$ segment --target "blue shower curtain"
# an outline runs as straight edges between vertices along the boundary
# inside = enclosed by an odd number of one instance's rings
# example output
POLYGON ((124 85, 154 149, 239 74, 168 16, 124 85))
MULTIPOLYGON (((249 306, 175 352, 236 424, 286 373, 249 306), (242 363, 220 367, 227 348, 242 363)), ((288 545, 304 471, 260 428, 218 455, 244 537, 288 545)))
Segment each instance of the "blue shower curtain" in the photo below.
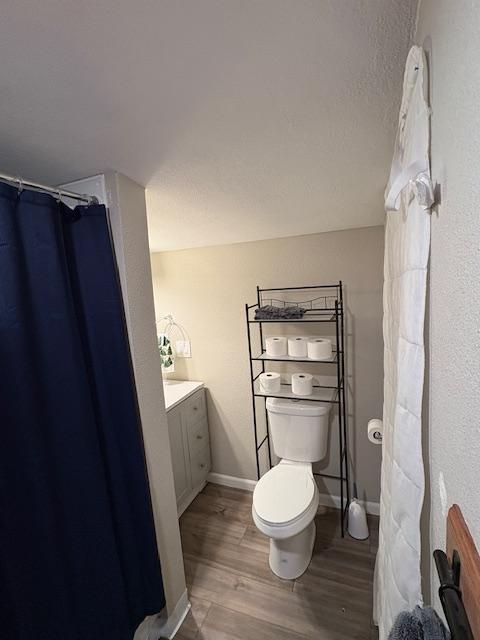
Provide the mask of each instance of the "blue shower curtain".
POLYGON ((4 640, 132 640, 136 626, 147 616, 163 609, 164 597, 143 448, 120 290, 111 246, 105 208, 99 205, 70 209, 48 195, 0 184, 0 637, 4 640))

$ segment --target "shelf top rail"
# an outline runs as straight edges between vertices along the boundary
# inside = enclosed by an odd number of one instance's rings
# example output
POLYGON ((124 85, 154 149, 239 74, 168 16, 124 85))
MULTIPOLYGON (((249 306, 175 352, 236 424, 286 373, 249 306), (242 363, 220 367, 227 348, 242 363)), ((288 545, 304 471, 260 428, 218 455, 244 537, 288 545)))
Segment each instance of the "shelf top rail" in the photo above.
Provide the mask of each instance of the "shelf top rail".
POLYGON ((329 289, 340 288, 342 284, 340 280, 340 282, 334 284, 328 285, 314 285, 298 287, 291 287, 269 288, 258 288, 259 292, 284 291, 296 291, 318 289, 329 289))
POLYGON ((262 304, 267 304, 271 306, 282 308, 289 307, 300 307, 304 309, 306 313, 310 312, 329 311, 335 311, 335 303, 339 301, 336 296, 330 295, 318 296, 312 299, 299 301, 284 300, 276 298, 262 298, 262 304), (319 305, 323 302, 323 306, 319 305), (331 305, 333 300, 333 306, 331 305))
MULTIPOLYGON (((262 288, 257 285, 257 300, 255 304, 247 305, 248 311, 266 306, 281 309, 292 307, 303 309, 303 318, 279 318, 279 320, 301 320, 305 321, 312 320, 331 321, 339 314, 343 313, 343 289, 342 280, 337 283, 321 285, 309 285, 301 287, 282 287, 262 288), (331 318, 324 318, 327 313, 331 318)), ((275 318, 264 318, 264 320, 272 320, 275 318)))

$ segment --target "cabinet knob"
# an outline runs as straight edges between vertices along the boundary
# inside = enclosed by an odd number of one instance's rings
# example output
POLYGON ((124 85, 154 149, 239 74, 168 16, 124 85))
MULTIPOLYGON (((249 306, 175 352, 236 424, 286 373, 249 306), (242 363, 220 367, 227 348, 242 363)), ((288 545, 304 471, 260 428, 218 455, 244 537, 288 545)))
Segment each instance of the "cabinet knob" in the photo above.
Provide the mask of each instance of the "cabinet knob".
POLYGON ((200 468, 203 468, 201 469, 205 468, 206 465, 203 463, 201 463, 200 466, 200 468))
POLYGON ((193 410, 196 411, 197 411, 198 407, 197 409, 197 406, 193 406, 193 410))
POLYGON ((202 440, 203 438, 203 436, 202 435, 198 435, 196 436, 197 440, 202 440))

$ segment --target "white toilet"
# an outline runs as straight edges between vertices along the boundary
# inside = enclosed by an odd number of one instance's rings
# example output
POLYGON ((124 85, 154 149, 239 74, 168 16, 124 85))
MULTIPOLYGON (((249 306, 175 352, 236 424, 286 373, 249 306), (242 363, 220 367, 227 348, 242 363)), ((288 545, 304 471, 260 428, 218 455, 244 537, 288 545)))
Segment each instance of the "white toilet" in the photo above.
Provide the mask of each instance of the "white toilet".
POLYGON ((319 503, 318 489, 313 475, 312 463, 324 458, 327 450, 329 415, 329 407, 311 402, 273 398, 268 398, 266 402, 272 442, 275 453, 282 460, 259 480, 254 490, 252 510, 253 519, 258 529, 270 538, 270 548, 269 563, 272 570, 280 578, 295 579, 304 573, 310 563, 316 534, 314 519, 319 503))

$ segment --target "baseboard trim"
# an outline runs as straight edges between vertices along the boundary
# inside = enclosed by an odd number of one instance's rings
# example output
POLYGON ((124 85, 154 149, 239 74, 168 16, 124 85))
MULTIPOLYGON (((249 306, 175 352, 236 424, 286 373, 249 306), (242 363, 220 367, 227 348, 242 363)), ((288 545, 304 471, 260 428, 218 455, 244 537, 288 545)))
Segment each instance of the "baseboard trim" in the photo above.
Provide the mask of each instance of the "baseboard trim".
POLYGON ((377 502, 368 501, 364 503, 365 505, 366 512, 371 515, 380 516, 380 504, 381 503, 377 502))
MULTIPOLYGON (((207 478, 208 482, 224 486, 246 490, 253 491, 257 481, 248 479, 242 478, 211 472, 207 478)), ((341 506, 341 500, 340 496, 325 494, 320 494, 320 505, 339 509, 341 506)), ((380 506, 378 502, 367 501, 363 503, 368 514, 379 516, 380 506)))
MULTIPOLYGON (((319 499, 320 497, 319 504, 322 506, 330 507, 338 509, 342 508, 341 507, 341 497, 339 496, 327 494, 320 494, 319 499)), ((377 516, 379 515, 380 507, 379 503, 369 501, 363 502, 361 501, 365 509, 368 514, 377 516)))
POLYGON ((175 606, 173 611, 170 616, 166 617, 165 609, 157 615, 147 617, 138 628, 135 633, 134 640, 156 640, 163 638, 173 639, 186 617, 191 607, 186 589, 175 606))
POLYGON ((214 484, 218 484, 224 486, 241 489, 253 492, 257 481, 248 479, 231 476, 217 473, 213 472, 210 472, 207 477, 207 481, 214 484))

